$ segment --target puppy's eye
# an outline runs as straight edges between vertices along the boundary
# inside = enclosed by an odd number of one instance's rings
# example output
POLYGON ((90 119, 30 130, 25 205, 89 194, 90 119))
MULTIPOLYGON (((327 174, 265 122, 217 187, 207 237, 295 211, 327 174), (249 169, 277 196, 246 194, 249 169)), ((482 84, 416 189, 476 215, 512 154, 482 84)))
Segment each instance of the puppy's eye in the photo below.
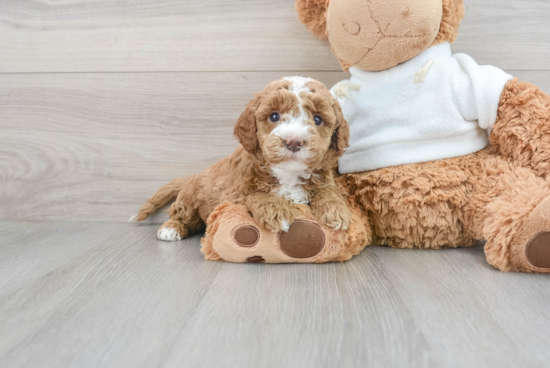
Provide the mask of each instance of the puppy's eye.
POLYGON ((319 126, 322 125, 323 121, 323 120, 320 116, 316 116, 314 117, 315 125, 319 126))
POLYGON ((279 113, 275 113, 277 112, 270 114, 270 121, 276 123, 274 122, 278 122, 280 120, 280 116, 279 113))

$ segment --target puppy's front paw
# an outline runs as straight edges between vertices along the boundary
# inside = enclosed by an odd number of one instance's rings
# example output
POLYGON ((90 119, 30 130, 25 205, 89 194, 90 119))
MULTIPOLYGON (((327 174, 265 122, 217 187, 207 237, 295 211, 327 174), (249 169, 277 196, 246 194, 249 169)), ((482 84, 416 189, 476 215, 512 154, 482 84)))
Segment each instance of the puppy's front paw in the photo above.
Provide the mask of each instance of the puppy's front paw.
POLYGON ((253 217, 259 225, 265 228, 274 232, 283 231, 288 231, 290 226, 294 221, 294 214, 292 208, 284 206, 283 207, 275 206, 262 206, 252 213, 253 217))
POLYGON ((165 223, 158 229, 157 234, 158 239, 164 241, 179 241, 188 236, 188 231, 186 227, 181 223, 173 221, 169 221, 165 223))
POLYGON ((352 220, 352 214, 347 205, 342 201, 328 201, 321 203, 312 202, 311 206, 312 208, 312 212, 319 221, 329 227, 335 230, 347 230, 352 220))
POLYGON ((172 228, 163 227, 158 230, 157 235, 158 239, 164 241, 179 241, 183 239, 176 229, 172 228))

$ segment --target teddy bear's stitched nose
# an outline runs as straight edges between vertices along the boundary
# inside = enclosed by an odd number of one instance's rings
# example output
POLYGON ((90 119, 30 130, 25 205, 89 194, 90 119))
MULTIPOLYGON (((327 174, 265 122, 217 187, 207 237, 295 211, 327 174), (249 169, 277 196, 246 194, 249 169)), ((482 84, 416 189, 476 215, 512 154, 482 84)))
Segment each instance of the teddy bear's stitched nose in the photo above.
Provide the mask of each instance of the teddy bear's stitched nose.
POLYGON ((387 36, 397 36, 399 37, 404 36, 411 30, 411 26, 410 25, 405 18, 397 17, 396 19, 392 19, 385 30, 384 31, 384 35, 387 36))

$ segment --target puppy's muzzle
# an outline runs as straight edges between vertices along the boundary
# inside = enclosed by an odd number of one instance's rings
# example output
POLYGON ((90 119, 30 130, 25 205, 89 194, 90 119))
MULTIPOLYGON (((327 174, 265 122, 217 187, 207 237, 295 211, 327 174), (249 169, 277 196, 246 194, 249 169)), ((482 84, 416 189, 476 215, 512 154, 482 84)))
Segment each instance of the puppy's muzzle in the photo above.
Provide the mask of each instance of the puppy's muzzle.
POLYGON ((285 147, 289 150, 295 153, 296 152, 297 152, 301 149, 304 144, 304 140, 300 138, 287 138, 285 141, 285 147))

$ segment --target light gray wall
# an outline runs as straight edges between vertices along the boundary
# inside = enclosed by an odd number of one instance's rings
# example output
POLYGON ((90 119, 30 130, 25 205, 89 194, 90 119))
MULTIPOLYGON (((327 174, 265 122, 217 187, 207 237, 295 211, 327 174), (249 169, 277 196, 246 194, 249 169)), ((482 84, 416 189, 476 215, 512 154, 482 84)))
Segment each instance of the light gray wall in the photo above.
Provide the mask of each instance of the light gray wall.
MULTIPOLYGON (((25 0, 2 0, 0 4, 0 221, 126 221, 152 193, 170 179, 196 173, 232 152, 237 145, 232 136, 233 125, 248 100, 267 83, 282 76, 298 74, 316 78, 330 85, 344 77, 328 45, 312 37, 297 20, 291 0, 233 1, 156 0, 120 1, 71 0, 60 2, 40 2, 25 0)), ((480 63, 496 65, 550 92, 550 0, 466 0, 467 13, 454 52, 467 52, 480 63)), ((158 215, 150 221, 161 222, 164 215, 158 215)))

